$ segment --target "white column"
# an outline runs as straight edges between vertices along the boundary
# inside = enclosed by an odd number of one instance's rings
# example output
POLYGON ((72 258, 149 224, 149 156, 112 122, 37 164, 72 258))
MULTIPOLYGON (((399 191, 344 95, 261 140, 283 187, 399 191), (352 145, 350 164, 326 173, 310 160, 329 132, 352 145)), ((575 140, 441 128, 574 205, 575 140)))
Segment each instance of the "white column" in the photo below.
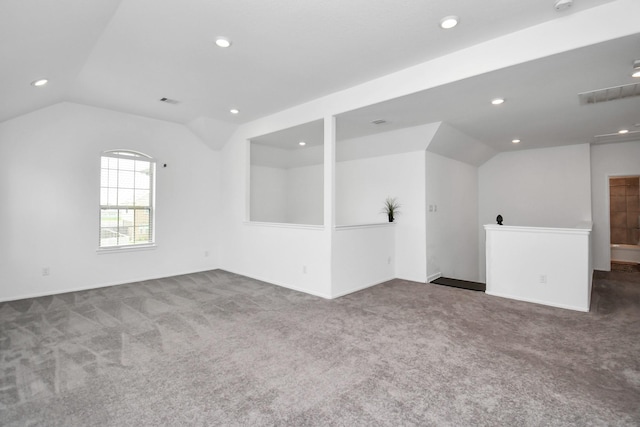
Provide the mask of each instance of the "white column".
POLYGON ((335 167, 336 157, 335 153, 336 149, 336 120, 334 116, 328 116, 324 118, 324 222, 325 228, 335 229, 335 167))
POLYGON ((330 295, 334 295, 333 284, 333 245, 336 221, 335 208, 335 174, 336 152, 336 118, 333 116, 324 116, 324 123, 324 215, 325 251, 328 269, 326 277, 330 295))

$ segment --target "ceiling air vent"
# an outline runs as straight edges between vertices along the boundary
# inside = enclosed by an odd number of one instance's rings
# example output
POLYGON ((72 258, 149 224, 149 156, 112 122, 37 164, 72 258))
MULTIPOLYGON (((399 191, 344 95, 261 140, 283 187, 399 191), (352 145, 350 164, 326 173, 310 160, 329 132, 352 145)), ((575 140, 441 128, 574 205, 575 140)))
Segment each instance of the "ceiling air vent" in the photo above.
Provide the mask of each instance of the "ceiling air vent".
POLYGON ((635 141, 640 140, 640 131, 632 131, 622 134, 618 133, 614 133, 594 136, 593 143, 596 144, 600 144, 616 142, 622 142, 635 141))
POLYGON ((166 103, 175 105, 179 103, 179 101, 172 99, 164 97, 160 99, 160 101, 166 103))
POLYGON ((383 119, 379 119, 371 121, 372 124, 379 125, 387 123, 387 121, 383 119))
POLYGON ((597 90, 588 92, 579 93, 578 95, 580 104, 585 105, 611 101, 616 100, 638 96, 640 96, 640 83, 634 83, 625 85, 597 90))

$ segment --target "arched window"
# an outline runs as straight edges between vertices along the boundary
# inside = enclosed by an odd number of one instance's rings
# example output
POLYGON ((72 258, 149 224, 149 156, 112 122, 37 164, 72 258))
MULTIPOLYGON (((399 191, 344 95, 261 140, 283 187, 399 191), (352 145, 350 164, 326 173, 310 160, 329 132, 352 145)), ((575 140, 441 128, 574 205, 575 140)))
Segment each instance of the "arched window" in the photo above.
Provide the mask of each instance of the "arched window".
POLYGON ((99 248, 130 247, 140 245, 150 245, 154 243, 154 198, 155 176, 155 161, 145 154, 132 151, 121 150, 105 151, 101 157, 100 212, 100 225, 99 248))

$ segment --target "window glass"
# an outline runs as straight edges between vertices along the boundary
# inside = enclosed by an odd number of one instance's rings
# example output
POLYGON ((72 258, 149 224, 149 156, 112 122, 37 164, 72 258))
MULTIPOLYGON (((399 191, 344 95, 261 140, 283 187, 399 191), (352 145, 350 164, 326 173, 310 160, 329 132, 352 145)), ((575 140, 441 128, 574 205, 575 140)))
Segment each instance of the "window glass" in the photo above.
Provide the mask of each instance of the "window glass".
POLYGON ((153 220, 154 214, 153 198, 155 162, 149 157, 141 153, 122 151, 104 152, 101 158, 100 219, 99 248, 103 248, 142 245, 154 244, 153 220))

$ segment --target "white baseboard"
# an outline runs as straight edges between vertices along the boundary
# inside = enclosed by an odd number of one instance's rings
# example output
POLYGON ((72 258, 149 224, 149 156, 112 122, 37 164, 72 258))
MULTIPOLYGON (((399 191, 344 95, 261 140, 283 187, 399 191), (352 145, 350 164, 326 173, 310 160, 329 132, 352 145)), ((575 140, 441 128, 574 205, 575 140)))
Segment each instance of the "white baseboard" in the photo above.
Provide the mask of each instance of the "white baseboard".
POLYGON ((76 287, 72 288, 58 289, 47 292, 41 292, 17 296, 13 296, 6 298, 0 298, 0 302, 5 302, 14 301, 31 298, 36 298, 73 292, 77 292, 98 289, 112 286, 116 286, 144 281, 161 279, 169 277, 205 272, 220 269, 217 267, 213 268, 208 268, 205 270, 200 270, 180 272, 174 273, 176 274, 155 276, 147 276, 136 278, 127 279, 123 281, 118 281, 95 284, 93 285, 76 287))
POLYGON ((554 303, 550 302, 533 299, 527 298, 517 297, 505 294, 493 292, 486 289, 485 294, 492 296, 504 298, 526 302, 549 306, 559 308, 566 309, 583 312, 589 312, 589 308, 585 308, 571 305, 554 303))
POLYGON ((353 293, 372 287, 376 286, 394 279, 393 277, 388 279, 383 280, 370 284, 361 286, 341 292, 332 295, 331 299, 339 298, 340 297, 353 293))
POLYGON ((427 283, 429 283, 443 276, 441 272, 438 272, 427 276, 427 283))
POLYGON ((265 278, 254 275, 251 275, 223 268, 221 270, 225 271, 242 276, 267 283, 285 288, 304 293, 319 297, 326 299, 333 299, 330 295, 322 293, 316 292, 301 288, 291 285, 265 278))
POLYGON ((223 268, 222 270, 235 274, 264 282, 285 288, 300 292, 327 299, 334 299, 353 293, 387 282, 394 279, 394 277, 378 281, 374 283, 357 287, 331 295, 312 291, 285 283, 262 277, 238 272, 223 268))
POLYGON ((257 276, 249 275, 226 269, 220 268, 209 268, 204 270, 177 272, 168 276, 167 275, 138 277, 120 281, 109 282, 91 285, 87 286, 59 289, 47 292, 28 294, 6 298, 0 298, 0 302, 4 302, 55 295, 60 294, 98 289, 112 286, 116 286, 144 281, 161 279, 169 277, 198 273, 214 270, 220 270, 257 280, 278 286, 300 292, 327 299, 333 299, 381 284, 394 279, 393 277, 370 284, 361 286, 331 295, 317 292, 257 276))

